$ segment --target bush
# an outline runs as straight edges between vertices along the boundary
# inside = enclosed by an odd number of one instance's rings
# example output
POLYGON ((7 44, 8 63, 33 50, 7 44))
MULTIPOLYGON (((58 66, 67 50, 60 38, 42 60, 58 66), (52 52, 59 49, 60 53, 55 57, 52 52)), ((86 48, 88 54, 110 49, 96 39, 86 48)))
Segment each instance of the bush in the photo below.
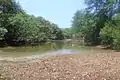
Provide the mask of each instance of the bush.
POLYGON ((103 29, 102 28, 100 33, 101 43, 102 45, 106 45, 111 47, 112 48, 116 50, 120 50, 120 27, 119 26, 115 26, 111 24, 112 25, 108 24, 110 25, 106 24, 106 25, 103 29))
POLYGON ((118 28, 114 30, 113 35, 113 39, 114 37, 113 42, 113 49, 118 50, 120 50, 120 28, 118 28))
POLYGON ((0 40, 3 40, 4 38, 4 36, 7 31, 5 28, 0 28, 0 40))
POLYGON ((43 40, 43 36, 41 36, 45 33, 40 32, 40 28, 41 26, 37 22, 35 18, 35 17, 27 15, 28 14, 24 14, 20 13, 21 14, 16 14, 16 16, 9 18, 10 26, 8 29, 8 35, 7 35, 11 40, 24 41, 33 41, 34 43, 35 40, 39 41, 43 40))
POLYGON ((45 42, 50 39, 63 39, 64 37, 61 29, 57 27, 57 25, 50 22, 40 17, 37 17, 37 18, 33 16, 29 15, 25 13, 23 14, 24 13, 19 13, 14 16, 9 18, 9 20, 10 24, 8 28, 7 27, 8 32, 6 36, 7 36, 6 41, 10 41, 8 42, 10 43, 14 41, 16 42, 16 40, 19 44, 19 41, 32 43, 45 42))
POLYGON ((106 25, 102 30, 101 28, 100 37, 102 46, 103 45, 112 46, 113 44, 113 34, 114 30, 113 32, 114 28, 108 25, 106 25))
POLYGON ((88 45, 94 45, 95 39, 94 41, 95 37, 94 38, 95 34, 94 36, 95 30, 95 26, 85 26, 87 27, 82 27, 80 32, 81 32, 80 36, 82 37, 83 35, 85 43, 88 45))

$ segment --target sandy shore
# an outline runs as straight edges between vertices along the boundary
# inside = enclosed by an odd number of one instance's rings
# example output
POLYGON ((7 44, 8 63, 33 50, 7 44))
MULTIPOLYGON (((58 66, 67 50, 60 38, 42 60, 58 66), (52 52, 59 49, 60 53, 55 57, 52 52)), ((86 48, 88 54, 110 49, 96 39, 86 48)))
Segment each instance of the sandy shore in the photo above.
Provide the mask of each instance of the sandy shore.
MULTIPOLYGON (((8 74, 11 79, 12 80, 120 80, 120 53, 118 52, 119 53, 115 52, 117 53, 107 53, 101 54, 103 53, 95 54, 79 54, 65 55, 55 56, 47 58, 41 60, 37 60, 33 62, 29 62, 15 63, 10 62, 2 65, 0 67, 0 71, 8 74)), ((0 80, 2 80, 1 78, 0 80)), ((9 78, 8 80, 10 80, 9 78)))

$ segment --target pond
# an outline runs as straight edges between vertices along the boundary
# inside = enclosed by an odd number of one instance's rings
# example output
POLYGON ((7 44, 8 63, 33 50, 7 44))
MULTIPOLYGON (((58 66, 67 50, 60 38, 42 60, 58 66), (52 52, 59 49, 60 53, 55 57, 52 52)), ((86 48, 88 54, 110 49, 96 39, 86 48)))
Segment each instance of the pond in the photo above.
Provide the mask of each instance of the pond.
POLYGON ((80 43, 81 42, 75 41, 53 41, 55 42, 46 43, 41 45, 33 46, 26 46, 14 47, 10 47, 0 48, 0 60, 12 60, 17 59, 15 60, 19 59, 17 60, 24 59, 39 58, 39 57, 47 55, 57 55, 66 54, 70 54, 81 53, 79 54, 88 53, 108 53, 112 51, 110 50, 106 50, 95 47, 85 46, 80 43))

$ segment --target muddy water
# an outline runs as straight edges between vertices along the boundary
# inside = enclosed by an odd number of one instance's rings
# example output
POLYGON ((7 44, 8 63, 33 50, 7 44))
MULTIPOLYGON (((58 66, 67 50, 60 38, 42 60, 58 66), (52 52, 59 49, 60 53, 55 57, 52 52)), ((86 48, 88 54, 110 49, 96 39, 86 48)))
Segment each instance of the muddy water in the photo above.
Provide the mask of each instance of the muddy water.
POLYGON ((106 50, 94 47, 91 47, 85 46, 81 44, 79 43, 81 42, 66 41, 68 42, 64 41, 54 41, 56 42, 52 42, 40 45, 34 46, 28 46, 14 47, 10 47, 0 48, 0 60, 6 60, 10 61, 28 59, 39 58, 45 56, 55 55, 68 54, 73 54, 78 53, 82 54, 87 53, 109 53, 113 51, 111 50, 106 50))

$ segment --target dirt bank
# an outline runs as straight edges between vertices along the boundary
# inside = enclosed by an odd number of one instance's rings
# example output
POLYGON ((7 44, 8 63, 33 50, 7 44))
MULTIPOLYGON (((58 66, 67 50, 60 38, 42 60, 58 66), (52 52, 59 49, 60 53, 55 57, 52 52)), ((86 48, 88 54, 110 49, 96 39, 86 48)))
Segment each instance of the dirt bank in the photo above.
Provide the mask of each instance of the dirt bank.
POLYGON ((102 53, 100 54, 79 54, 65 55, 50 57, 46 59, 38 60, 37 60, 34 62, 15 63, 8 63, 5 65, 1 65, 1 69, 7 73, 9 73, 12 79, 13 80, 120 80, 120 53, 106 53, 102 54, 102 53))

